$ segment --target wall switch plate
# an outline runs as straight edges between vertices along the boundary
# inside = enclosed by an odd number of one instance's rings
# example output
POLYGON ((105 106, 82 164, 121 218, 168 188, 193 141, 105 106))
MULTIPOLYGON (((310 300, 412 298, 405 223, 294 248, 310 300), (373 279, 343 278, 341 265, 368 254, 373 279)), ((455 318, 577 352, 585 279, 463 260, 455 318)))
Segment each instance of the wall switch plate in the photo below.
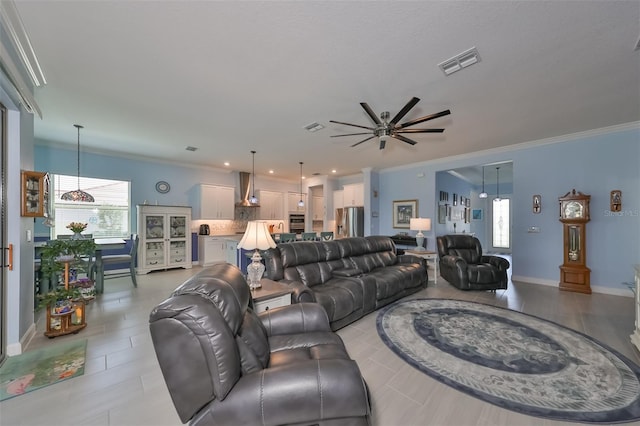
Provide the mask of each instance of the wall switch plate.
POLYGON ((540 227, 536 226, 530 226, 528 229, 528 233, 539 233, 540 231, 540 227))
POLYGON ((27 230, 26 233, 26 240, 27 242, 31 242, 32 240, 32 232, 31 230, 27 230))

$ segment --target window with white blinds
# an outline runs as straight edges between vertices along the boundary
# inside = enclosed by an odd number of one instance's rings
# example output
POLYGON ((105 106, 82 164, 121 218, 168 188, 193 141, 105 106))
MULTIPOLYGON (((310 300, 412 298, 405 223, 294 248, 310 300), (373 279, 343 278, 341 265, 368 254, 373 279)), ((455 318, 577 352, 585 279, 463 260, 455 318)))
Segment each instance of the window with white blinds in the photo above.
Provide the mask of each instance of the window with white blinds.
POLYGON ((78 189, 78 176, 53 175, 52 203, 54 223, 50 236, 55 239, 57 235, 73 234, 66 226, 72 222, 80 222, 89 224, 82 234, 92 234, 94 238, 120 237, 125 238, 129 237, 131 232, 130 221, 130 182, 114 180, 80 177, 80 189, 92 195, 96 199, 94 203, 83 202, 65 201, 61 199, 62 194, 78 189))

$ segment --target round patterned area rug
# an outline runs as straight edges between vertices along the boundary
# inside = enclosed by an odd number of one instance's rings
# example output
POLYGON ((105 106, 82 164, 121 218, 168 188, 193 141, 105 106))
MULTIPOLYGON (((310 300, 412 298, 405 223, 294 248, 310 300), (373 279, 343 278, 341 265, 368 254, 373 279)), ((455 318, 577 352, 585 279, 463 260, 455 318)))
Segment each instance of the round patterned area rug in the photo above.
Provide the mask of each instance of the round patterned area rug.
POLYGON ((393 303, 380 311, 377 318, 378 332, 385 344, 411 365, 441 382, 495 405, 522 413, 551 419, 591 423, 607 423, 628 422, 640 419, 640 367, 612 349, 583 334, 539 318, 511 310, 477 303, 445 299, 415 299, 393 303))

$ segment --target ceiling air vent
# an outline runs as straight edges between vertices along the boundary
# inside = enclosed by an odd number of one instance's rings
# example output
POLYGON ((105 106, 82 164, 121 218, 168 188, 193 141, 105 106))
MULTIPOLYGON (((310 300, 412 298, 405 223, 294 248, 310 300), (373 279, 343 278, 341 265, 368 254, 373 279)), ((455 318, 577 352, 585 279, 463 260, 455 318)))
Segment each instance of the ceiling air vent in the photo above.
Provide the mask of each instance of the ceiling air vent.
POLYGON ((199 148, 191 146, 187 146, 185 149, 188 151, 194 152, 199 148))
POLYGON ((304 130, 305 129, 310 132, 315 132, 324 128, 324 127, 322 124, 315 122, 308 125, 304 126, 304 130))
POLYGON ((475 46, 439 64, 438 65, 444 73, 444 74, 448 76, 455 72, 474 64, 480 62, 480 56, 475 46))

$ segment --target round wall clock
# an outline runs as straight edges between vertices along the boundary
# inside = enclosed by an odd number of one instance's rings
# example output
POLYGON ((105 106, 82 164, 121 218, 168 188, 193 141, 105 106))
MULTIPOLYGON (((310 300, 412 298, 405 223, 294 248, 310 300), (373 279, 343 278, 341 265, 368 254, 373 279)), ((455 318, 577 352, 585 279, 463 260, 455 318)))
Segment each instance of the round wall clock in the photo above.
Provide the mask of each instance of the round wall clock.
POLYGON ((169 192, 170 190, 170 184, 164 181, 158 181, 156 184, 155 189, 156 187, 157 192, 164 194, 169 192))

